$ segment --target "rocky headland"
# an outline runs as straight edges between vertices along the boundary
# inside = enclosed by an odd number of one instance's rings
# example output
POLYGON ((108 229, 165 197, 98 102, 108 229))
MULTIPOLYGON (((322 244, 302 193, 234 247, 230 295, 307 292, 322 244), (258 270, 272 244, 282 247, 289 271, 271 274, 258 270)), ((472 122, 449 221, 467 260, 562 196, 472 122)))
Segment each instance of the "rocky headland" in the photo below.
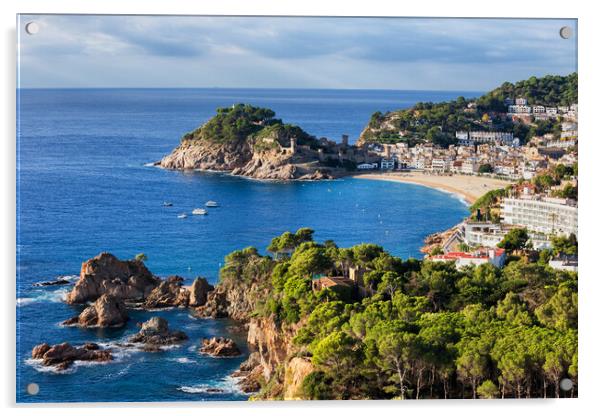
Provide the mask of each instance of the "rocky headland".
POLYGON ((219 108, 216 115, 199 128, 183 137, 179 146, 155 165, 168 169, 185 170, 219 171, 257 179, 286 181, 291 180, 314 180, 331 179, 343 176, 355 169, 355 165, 348 156, 353 149, 345 143, 338 145, 326 139, 317 139, 296 126, 284 123, 278 119, 274 118, 275 114, 272 110, 240 104, 227 108, 219 108))

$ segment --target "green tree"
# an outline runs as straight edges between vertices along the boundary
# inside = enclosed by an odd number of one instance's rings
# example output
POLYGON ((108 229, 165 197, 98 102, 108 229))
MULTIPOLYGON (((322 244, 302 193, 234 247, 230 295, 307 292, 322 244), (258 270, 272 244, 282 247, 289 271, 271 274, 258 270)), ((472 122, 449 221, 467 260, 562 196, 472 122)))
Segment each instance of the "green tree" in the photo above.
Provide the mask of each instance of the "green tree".
POLYGON ((148 258, 146 254, 144 253, 140 253, 135 256, 135 261, 140 262, 144 262, 148 260, 148 258))
POLYGON ((499 397, 499 389, 492 380, 486 380, 478 387, 477 392, 480 398, 485 399, 494 399, 499 397))
POLYGON ((494 171, 492 164, 486 163, 479 166, 478 171, 480 173, 493 173, 494 171))
POLYGON ((556 292, 547 302, 535 309, 535 314, 539 321, 547 327, 563 331, 570 329, 577 329, 578 305, 578 295, 575 289, 567 285, 561 285, 556 292))
POLYGON ((525 228, 514 228, 509 231, 498 245, 498 247, 503 248, 508 251, 514 251, 523 250, 527 247, 527 243, 529 240, 529 236, 525 228))
POLYGON ((376 333, 376 341, 380 358, 378 364, 381 369, 391 374, 390 380, 396 382, 400 399, 406 398, 406 379, 411 369, 411 362, 413 359, 417 341, 416 334, 405 332, 400 329, 404 328, 404 324, 400 322, 392 321, 381 324, 376 333))
POLYGON ((472 398, 476 399, 478 383, 487 375, 487 359, 477 351, 473 349, 469 349, 461 353, 456 362, 459 380, 470 383, 472 390, 472 398))

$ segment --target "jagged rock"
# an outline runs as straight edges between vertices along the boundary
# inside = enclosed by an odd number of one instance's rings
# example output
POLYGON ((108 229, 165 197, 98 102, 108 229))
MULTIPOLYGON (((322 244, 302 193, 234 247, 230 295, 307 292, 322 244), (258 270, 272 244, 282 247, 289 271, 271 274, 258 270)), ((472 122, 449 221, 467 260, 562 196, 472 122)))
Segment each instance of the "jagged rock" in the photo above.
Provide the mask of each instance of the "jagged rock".
POLYGON ((144 308, 159 308, 177 306, 188 307, 189 297, 189 291, 183 287, 183 278, 178 276, 171 276, 163 281, 149 293, 144 303, 144 308))
POLYGON ((44 355, 51 347, 49 344, 45 343, 37 345, 33 348, 32 353, 32 358, 37 359, 42 359, 44 355))
POLYGON ((263 370, 261 366, 257 366, 252 370, 246 373, 237 384, 242 391, 246 393, 252 393, 257 392, 261 389, 262 385, 265 381, 263 374, 263 370))
POLYGON ((187 335, 181 331, 170 331, 167 321, 160 317, 153 317, 141 325, 141 330, 135 335, 128 340, 134 343, 145 344, 142 348, 147 351, 159 351, 158 346, 163 345, 169 345, 176 344, 188 339, 187 335))
POLYGON ((58 370, 66 370, 74 361, 91 361, 104 362, 113 360, 110 350, 101 350, 97 344, 89 343, 81 347, 75 347, 67 343, 58 344, 53 346, 45 343, 32 348, 32 358, 42 360, 42 365, 47 366, 54 366, 58 370))
POLYGON ((82 311, 80 315, 69 319, 63 322, 63 325, 78 325, 82 327, 112 327, 123 326, 129 320, 125 305, 122 300, 107 294, 102 294, 93 304, 82 311))
POLYGON ((241 351, 233 340, 228 338, 220 337, 214 337, 210 339, 202 339, 202 345, 199 351, 203 354, 209 355, 215 357, 230 357, 237 356, 241 355, 241 351))
POLYGON ((67 297, 67 302, 71 304, 94 301, 104 294, 109 294, 123 300, 142 300, 159 284, 160 280, 152 275, 142 261, 132 260, 122 261, 110 253, 102 253, 97 256, 83 263, 79 279, 67 297))
POLYGON ((214 290, 208 294, 207 300, 205 304, 195 309, 198 316, 206 318, 212 318, 214 319, 221 318, 229 317, 228 310, 229 303, 227 299, 227 292, 222 290, 214 290))
POLYGON ((197 277, 194 281, 190 288, 189 302, 189 306, 196 307, 205 305, 207 301, 208 293, 214 289, 214 287, 208 283, 207 278, 197 277))

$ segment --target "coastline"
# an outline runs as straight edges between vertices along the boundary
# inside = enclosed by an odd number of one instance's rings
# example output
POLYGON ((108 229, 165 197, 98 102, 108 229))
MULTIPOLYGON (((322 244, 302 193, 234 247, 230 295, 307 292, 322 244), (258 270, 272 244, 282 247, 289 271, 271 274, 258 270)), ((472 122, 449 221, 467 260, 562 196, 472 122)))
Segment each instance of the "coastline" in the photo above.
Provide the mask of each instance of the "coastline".
POLYGON ((453 175, 449 176, 439 175, 431 175, 420 172, 393 172, 389 173, 370 173, 353 175, 354 178, 410 183, 428 187, 441 191, 458 195, 470 206, 480 197, 491 190, 503 188, 513 182, 481 176, 463 175, 453 175))

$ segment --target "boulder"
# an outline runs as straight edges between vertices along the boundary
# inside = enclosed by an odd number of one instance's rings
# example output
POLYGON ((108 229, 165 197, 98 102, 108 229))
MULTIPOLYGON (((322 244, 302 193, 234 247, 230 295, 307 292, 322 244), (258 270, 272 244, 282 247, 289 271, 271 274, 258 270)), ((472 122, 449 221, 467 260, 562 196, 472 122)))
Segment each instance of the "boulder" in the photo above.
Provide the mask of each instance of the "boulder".
POLYGON ((203 339, 201 347, 199 351, 203 354, 209 355, 215 357, 232 357, 241 355, 241 352, 235 342, 231 339, 226 338, 222 337, 214 337, 210 339, 203 339))
POLYGON ((110 253, 102 253, 97 256, 83 263, 79 279, 67 297, 67 302, 71 304, 83 303, 94 301, 104 294, 109 294, 123 300, 138 301, 144 299, 159 284, 160 280, 152 275, 141 260, 128 260, 122 261, 110 253))
POLYGON ((190 289, 189 302, 189 306, 196 307, 203 306, 207 301, 208 293, 214 289, 214 287, 208 283, 207 278, 197 277, 192 284, 190 289))
POLYGON ((120 299, 112 295, 104 294, 93 303, 93 304, 82 311, 80 315, 66 320, 62 325, 78 325, 82 327, 116 327, 125 325, 128 319, 127 311, 124 302, 120 299))
POLYGON ((170 331, 167 321, 160 317, 154 317, 143 323, 140 330, 137 334, 130 338, 130 342, 141 344, 145 344, 141 347, 146 351, 156 351, 160 350, 157 346, 166 345, 170 345, 180 343, 188 339, 187 335, 181 331, 170 331))
POLYGON ((51 347, 49 344, 45 343, 37 345, 33 348, 32 353, 32 358, 35 359, 42 359, 44 355, 51 347))
POLYGON ((52 346, 45 343, 34 347, 32 351, 32 358, 42 360, 42 365, 47 366, 53 366, 58 370, 64 370, 71 366, 71 364, 77 361, 88 361, 105 362, 113 360, 110 350, 102 350, 97 344, 89 343, 81 347, 75 347, 68 343, 63 343, 52 346))
POLYGON ((143 306, 150 309, 155 308, 160 308, 178 306, 187 307, 189 300, 189 291, 183 287, 183 278, 178 276, 170 276, 151 291, 148 295, 143 306))

